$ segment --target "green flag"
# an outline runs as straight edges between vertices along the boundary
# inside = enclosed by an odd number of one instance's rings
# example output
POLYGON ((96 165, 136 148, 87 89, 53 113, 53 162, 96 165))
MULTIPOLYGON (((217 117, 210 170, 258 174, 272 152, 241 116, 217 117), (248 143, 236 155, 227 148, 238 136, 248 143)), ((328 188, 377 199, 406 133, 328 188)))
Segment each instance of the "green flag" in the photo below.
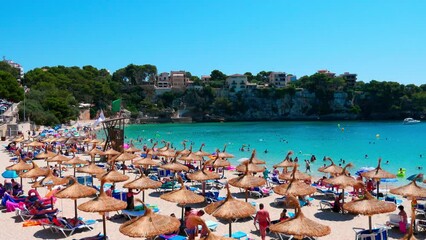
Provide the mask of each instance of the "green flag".
POLYGON ((118 112, 121 110, 121 99, 116 99, 118 100, 114 100, 112 103, 112 111, 113 113, 118 112))

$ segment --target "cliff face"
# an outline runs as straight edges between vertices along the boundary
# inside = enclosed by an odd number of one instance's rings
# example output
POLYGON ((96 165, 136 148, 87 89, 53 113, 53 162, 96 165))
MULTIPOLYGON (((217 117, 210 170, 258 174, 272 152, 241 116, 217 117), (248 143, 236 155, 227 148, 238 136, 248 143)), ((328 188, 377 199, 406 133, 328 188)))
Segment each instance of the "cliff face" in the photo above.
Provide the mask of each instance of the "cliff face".
MULTIPOLYGON (((288 94, 281 98, 269 98, 259 97, 253 94, 243 94, 243 104, 247 110, 230 114, 223 114, 226 120, 231 121, 245 121, 268 120, 311 120, 356 119, 358 116, 349 112, 352 106, 348 98, 348 94, 344 92, 336 92, 331 100, 327 101, 325 104, 329 106, 330 112, 325 114, 321 114, 319 108, 321 102, 314 94, 307 91, 298 91, 293 95, 288 94)), ((236 102, 236 97, 231 95, 228 97, 232 102, 236 102)))

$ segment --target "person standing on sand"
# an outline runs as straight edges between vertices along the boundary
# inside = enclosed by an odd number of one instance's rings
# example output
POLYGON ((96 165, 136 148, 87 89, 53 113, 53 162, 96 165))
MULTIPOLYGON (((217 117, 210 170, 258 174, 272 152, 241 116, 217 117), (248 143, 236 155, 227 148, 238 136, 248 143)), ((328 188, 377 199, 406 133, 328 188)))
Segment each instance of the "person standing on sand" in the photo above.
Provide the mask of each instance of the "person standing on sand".
POLYGON ((259 227, 261 238, 263 240, 265 240, 266 236, 266 229, 269 225, 271 221, 270 220, 269 212, 266 210, 264 210, 264 204, 263 203, 259 204, 259 212, 258 210, 254 219, 254 224, 255 226, 257 221, 259 223, 259 227))

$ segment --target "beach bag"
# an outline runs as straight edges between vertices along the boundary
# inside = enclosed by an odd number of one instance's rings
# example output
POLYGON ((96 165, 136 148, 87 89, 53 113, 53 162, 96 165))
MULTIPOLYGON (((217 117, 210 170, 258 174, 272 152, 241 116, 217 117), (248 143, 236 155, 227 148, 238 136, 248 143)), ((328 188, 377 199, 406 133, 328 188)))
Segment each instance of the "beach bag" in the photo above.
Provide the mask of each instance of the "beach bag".
POLYGON ((399 228, 400 232, 404 233, 405 235, 406 231, 406 224, 402 221, 400 221, 399 224, 399 228))

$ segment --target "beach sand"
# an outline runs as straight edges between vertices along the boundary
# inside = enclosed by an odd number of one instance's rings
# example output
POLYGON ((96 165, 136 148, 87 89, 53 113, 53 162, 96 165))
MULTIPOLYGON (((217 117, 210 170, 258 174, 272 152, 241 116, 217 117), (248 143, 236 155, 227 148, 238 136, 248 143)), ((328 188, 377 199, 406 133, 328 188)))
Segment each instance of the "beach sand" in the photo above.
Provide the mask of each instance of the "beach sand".
MULTIPOLYGON (((317 195, 311 206, 303 207, 302 210, 306 217, 331 227, 331 234, 317 239, 354 239, 355 234, 352 228, 355 227, 364 228, 368 228, 368 217, 366 216, 347 214, 344 215, 326 210, 324 211, 320 210, 319 203, 320 195, 317 195)), ((63 233, 53 233, 48 229, 44 229, 40 226, 27 227, 23 227, 21 219, 16 216, 14 212, 7 213, 3 208, 1 215, 2 232, 0 230, 0 239, 64 239, 63 233)), ((178 218, 181 216, 181 208, 173 203, 165 201, 159 198, 159 194, 153 190, 147 190, 145 194, 146 203, 157 204, 160 210, 159 214, 169 215, 174 212, 178 218)), ((84 237, 93 236, 102 232, 102 217, 97 213, 89 213, 78 211, 78 214, 86 219, 94 219, 98 221, 93 231, 84 231, 78 230, 71 236, 65 239, 79 239, 84 237)), ((128 219, 117 215, 112 219, 107 222, 107 234, 110 239, 133 239, 120 233, 118 227, 128 219)), ((282 208, 273 204, 275 198, 280 197, 278 194, 272 194, 271 196, 259 199, 249 198, 249 202, 253 201, 258 204, 263 203, 270 214, 272 220, 278 219, 282 208)), ((246 232, 251 239, 260 239, 259 231, 256 230, 252 219, 240 220, 232 224, 233 231, 241 231, 246 232)), ((58 199, 55 205, 61 211, 58 216, 64 216, 70 218, 74 216, 74 208, 72 200, 64 199, 58 199)), ((202 219, 220 222, 215 233, 219 235, 223 235, 228 233, 228 225, 226 221, 222 221, 207 214, 205 214, 202 219)), ((0 151, 0 169, 4 170, 6 166, 11 165, 10 156, 3 151, 0 151)), ((372 217, 373 225, 378 224, 385 224, 388 219, 388 214, 380 214, 372 217)), ((398 239, 402 236, 396 228, 389 231, 390 239, 398 239)), ((238 188, 231 187, 234 196, 244 201, 244 193, 240 192, 238 188)), ((25 193, 31 188, 27 178, 23 180, 25 193)), ((266 239, 280 239, 273 233, 269 233, 266 239)), ((403 204, 409 214, 409 200, 404 200, 403 204)), ((234 173, 226 171, 226 175, 227 179, 235 177, 234 173)), ((40 195, 43 196, 48 192, 47 189, 39 189, 40 195)), ((191 206, 201 209, 207 205, 206 203, 191 206)), ((424 232, 417 235, 417 239, 426 239, 424 232)), ((88 198, 78 200, 78 204, 91 200, 88 198)), ((220 196, 225 196, 227 190, 223 189, 220 192, 220 196)), ((64 175, 72 175, 72 169, 69 169, 64 175)), ((121 189, 124 183, 118 183, 116 189, 121 189)), ((135 175, 131 172, 130 180, 135 179, 135 175)), ((94 184, 98 186, 100 185, 99 181, 94 180, 94 184)), ((143 194, 139 193, 135 198, 141 198, 143 194)), ((0 145, 7 145, 7 142, 0 142, 0 145)), ((45 164, 38 160, 40 166, 45 164)), ((88 159, 88 155, 82 158, 88 159)), ((109 213, 112 216, 116 213, 109 213)), ((84 174, 76 174, 83 176, 84 174)))

